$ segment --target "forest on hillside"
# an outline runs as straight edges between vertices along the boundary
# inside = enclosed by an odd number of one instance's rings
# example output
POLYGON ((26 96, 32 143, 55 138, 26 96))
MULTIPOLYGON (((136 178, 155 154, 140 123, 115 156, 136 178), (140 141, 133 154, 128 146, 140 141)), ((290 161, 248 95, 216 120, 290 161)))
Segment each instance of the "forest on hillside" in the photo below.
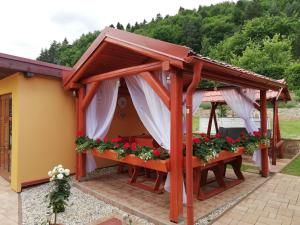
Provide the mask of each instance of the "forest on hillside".
MULTIPOLYGON (((200 6, 196 9, 189 9, 179 8, 177 15, 162 17, 159 13, 150 21, 137 22, 134 24, 123 24, 119 23, 111 26, 123 30, 182 45, 188 46, 197 53, 222 61, 277 79, 286 79, 290 87, 299 98, 300 96, 300 0, 240 0, 235 3, 231 2, 225 2, 209 6, 200 6)), ((71 43, 66 39, 61 42, 57 41, 53 41, 47 49, 42 49, 38 60, 68 66, 73 66, 101 31, 95 31, 87 34, 82 34, 80 38, 71 43)))

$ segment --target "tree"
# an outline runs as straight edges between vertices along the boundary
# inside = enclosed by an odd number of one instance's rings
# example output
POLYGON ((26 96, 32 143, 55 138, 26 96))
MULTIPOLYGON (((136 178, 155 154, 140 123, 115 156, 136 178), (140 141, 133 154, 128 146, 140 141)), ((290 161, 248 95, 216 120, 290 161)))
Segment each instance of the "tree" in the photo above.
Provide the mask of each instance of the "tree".
POLYGON ((251 70, 260 74, 265 75, 271 77, 275 79, 281 79, 284 74, 286 69, 290 66, 292 62, 291 41, 279 35, 275 35, 272 39, 268 37, 264 39, 262 44, 253 43, 252 41, 243 53, 242 56, 236 56, 232 61, 232 63, 243 68, 251 70))
POLYGON ((124 28, 122 24, 118 22, 116 26, 116 28, 120 30, 124 30, 124 28))
POLYGON ((285 77, 288 82, 290 88, 295 91, 296 94, 299 98, 300 96, 300 63, 294 63, 296 64, 292 64, 286 69, 285 73, 285 77))

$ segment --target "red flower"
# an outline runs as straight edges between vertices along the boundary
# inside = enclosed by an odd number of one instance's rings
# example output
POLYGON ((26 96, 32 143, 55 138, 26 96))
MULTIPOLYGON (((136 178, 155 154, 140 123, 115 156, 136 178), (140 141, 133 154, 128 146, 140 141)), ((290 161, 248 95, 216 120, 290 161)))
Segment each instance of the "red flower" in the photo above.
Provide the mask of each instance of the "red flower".
POLYGON ((77 135, 76 133, 77 137, 79 137, 83 136, 83 132, 81 131, 77 131, 77 135))
POLYGON ((262 135, 260 131, 254 131, 253 134, 255 137, 261 137, 261 135, 262 135))
POLYGON ((125 151, 126 150, 130 148, 130 144, 128 143, 129 142, 125 143, 123 147, 124 147, 125 151))
POLYGON ((240 143, 241 139, 240 141, 240 138, 237 138, 235 141, 235 142, 240 143))
POLYGON ((243 130, 240 134, 241 137, 245 137, 246 135, 246 134, 243 130))
POLYGON ((117 143, 122 141, 122 138, 118 137, 119 138, 115 138, 111 140, 113 143, 117 143))
POLYGON ((100 137, 99 139, 98 137, 96 140, 97 143, 100 143, 101 141, 100 137))
POLYGON ((153 155, 157 157, 161 156, 160 155, 160 151, 158 149, 154 149, 153 151, 153 155))
POLYGON ((209 142, 209 138, 207 136, 205 139, 205 142, 209 142))
POLYGON ((202 137, 206 137, 207 135, 204 133, 200 133, 201 138, 202 137))
POLYGON ((104 142, 108 142, 108 138, 106 136, 104 139, 104 142))
POLYGON ((226 139, 227 143, 232 144, 233 143, 233 139, 232 138, 227 136, 226 139))
POLYGON ((115 148, 119 148, 119 144, 115 144, 115 148))
POLYGON ((135 151, 137 150, 137 146, 135 142, 131 144, 131 148, 134 152, 135 151))
POLYGON ((216 133, 215 138, 219 138, 217 139, 222 138, 222 134, 220 133, 216 133))
POLYGON ((200 138, 194 138, 193 141, 193 143, 198 144, 201 142, 200 138))

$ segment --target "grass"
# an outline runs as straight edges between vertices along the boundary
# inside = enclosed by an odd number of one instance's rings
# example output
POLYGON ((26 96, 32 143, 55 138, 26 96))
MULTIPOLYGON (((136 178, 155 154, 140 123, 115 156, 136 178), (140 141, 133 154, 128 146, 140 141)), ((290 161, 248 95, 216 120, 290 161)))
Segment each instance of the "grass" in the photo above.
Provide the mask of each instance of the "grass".
MULTIPOLYGON (((257 166, 246 164, 242 164, 241 169, 241 171, 246 172, 253 172, 257 173, 259 172, 259 168, 257 166)), ((232 167, 231 165, 227 165, 227 168, 232 168, 232 167)))
POLYGON ((294 139, 300 139, 300 120, 280 120, 280 127, 281 135, 283 138, 294 139))
POLYGON ((282 170, 282 173, 290 175, 299 176, 300 176, 300 155, 298 156, 290 163, 282 170))
POLYGON ((193 131, 198 131, 199 127, 199 117, 193 117, 193 131))

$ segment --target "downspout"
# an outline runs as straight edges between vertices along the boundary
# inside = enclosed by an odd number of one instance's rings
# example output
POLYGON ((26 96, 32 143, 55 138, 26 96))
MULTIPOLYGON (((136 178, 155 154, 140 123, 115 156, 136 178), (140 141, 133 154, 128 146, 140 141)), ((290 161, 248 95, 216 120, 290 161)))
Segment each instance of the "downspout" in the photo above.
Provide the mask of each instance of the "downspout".
POLYGON ((201 73, 203 65, 203 64, 199 62, 195 62, 194 64, 193 71, 193 77, 192 81, 187 90, 186 97, 186 179, 187 201, 187 225, 193 225, 194 223, 193 200, 193 177, 192 158, 193 154, 192 143, 192 108, 192 104, 193 94, 199 83, 201 79, 201 73))

